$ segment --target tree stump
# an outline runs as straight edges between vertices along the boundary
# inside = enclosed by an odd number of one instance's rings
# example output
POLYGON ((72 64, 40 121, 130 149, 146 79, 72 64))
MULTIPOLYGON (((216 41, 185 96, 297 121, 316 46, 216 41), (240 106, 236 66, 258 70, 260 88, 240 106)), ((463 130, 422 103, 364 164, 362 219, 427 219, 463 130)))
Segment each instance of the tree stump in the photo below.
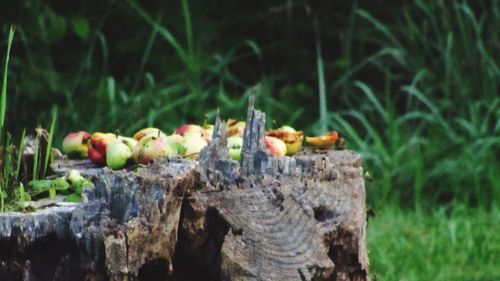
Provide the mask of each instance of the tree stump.
POLYGON ((85 191, 84 203, 59 205, 28 214, 12 213, 0 213, 0 280, 301 280, 369 280, 368 263, 365 239, 366 214, 364 186, 360 156, 352 151, 342 150, 318 150, 306 149, 291 157, 275 157, 268 154, 263 147, 265 114, 255 109, 250 101, 242 158, 239 163, 230 159, 227 148, 226 125, 217 118, 212 143, 201 152, 198 162, 176 158, 163 159, 134 171, 112 171, 106 168, 97 168, 87 161, 74 161, 60 160, 52 166, 58 174, 74 167, 93 179, 96 188, 85 191))

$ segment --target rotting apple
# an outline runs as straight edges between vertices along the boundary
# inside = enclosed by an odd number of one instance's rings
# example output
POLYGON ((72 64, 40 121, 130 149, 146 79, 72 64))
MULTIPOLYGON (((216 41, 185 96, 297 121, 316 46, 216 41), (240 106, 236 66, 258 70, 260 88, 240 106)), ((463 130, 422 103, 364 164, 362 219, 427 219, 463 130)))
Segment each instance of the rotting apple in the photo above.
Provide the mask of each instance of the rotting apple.
POLYGON ((244 121, 233 122, 236 120, 230 119, 229 122, 227 134, 228 137, 235 136, 243 137, 246 125, 246 122, 244 121))
POLYGON ((243 138, 239 136, 232 136, 228 138, 227 139, 227 146, 229 150, 229 154, 232 159, 234 160, 239 161, 241 157, 241 153, 243 145, 243 138))
POLYGON ((91 136, 88 132, 84 131, 79 131, 75 132, 70 132, 64 139, 62 145, 63 154, 67 154, 71 159, 72 157, 79 158, 84 158, 88 156, 88 146, 87 144, 91 136))
POLYGON ((122 169, 131 157, 132 153, 130 149, 124 142, 117 140, 107 145, 106 152, 106 165, 110 168, 115 170, 118 169, 122 169))
POLYGON ((337 141, 339 137, 337 132, 336 131, 332 131, 322 136, 310 137, 306 137, 306 142, 313 146, 313 147, 321 149, 326 149, 334 145, 337 141))
POLYGON ((264 143, 269 153, 280 157, 285 156, 287 152, 287 148, 285 142, 278 138, 270 136, 264 136, 264 143))
POLYGON ((183 146, 185 147, 184 156, 189 159, 194 160, 197 158, 200 152, 204 147, 208 145, 207 141, 201 136, 199 135, 188 135, 184 137, 184 141, 183 146))
POLYGON ((291 127, 285 126, 275 130, 270 130, 265 134, 268 136, 275 137, 285 142, 287 150, 286 155, 293 155, 299 151, 302 147, 304 137, 303 135, 303 131, 296 131, 291 127))

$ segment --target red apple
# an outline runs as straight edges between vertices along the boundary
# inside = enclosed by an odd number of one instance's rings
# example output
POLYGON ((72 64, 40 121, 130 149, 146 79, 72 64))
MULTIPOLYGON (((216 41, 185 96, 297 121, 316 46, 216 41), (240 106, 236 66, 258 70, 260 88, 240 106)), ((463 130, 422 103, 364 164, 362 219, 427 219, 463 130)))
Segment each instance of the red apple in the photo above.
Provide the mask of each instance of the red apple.
POLYGON ((185 124, 180 127, 176 130, 176 134, 178 134, 186 138, 186 137, 197 136, 201 136, 207 143, 211 141, 211 133, 202 127, 198 125, 192 124, 185 124))
POLYGON ((269 153, 281 157, 286 155, 286 147, 287 149, 285 142, 275 137, 269 136, 265 136, 264 139, 264 143, 269 153))
POLYGON ((71 157, 84 158, 88 156, 88 148, 87 144, 90 138, 90 134, 85 131, 78 131, 76 132, 72 132, 67 135, 63 140, 62 147, 63 153, 67 154, 71 157))
POLYGON ((90 160, 94 163, 98 165, 106 165, 106 149, 108 145, 112 142, 117 140, 116 135, 109 133, 96 132, 92 134, 92 135, 88 144, 88 155, 90 160))

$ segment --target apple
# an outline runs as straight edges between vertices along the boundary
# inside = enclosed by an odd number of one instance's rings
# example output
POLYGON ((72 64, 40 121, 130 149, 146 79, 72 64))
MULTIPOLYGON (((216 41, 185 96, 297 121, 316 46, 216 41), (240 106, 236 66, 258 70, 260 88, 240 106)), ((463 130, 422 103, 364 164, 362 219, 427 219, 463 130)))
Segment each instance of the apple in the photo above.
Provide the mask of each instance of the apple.
POLYGON ((131 151, 134 149, 138 142, 138 141, 132 138, 123 136, 118 136, 118 138, 117 139, 127 145, 131 151))
POLYGON ((244 131, 246 126, 246 122, 244 121, 234 122, 234 120, 230 119, 233 122, 229 122, 230 125, 229 126, 227 134, 228 137, 235 136, 243 137, 244 135, 244 131))
POLYGON ((62 145, 63 153, 67 154, 72 157, 84 158, 88 156, 88 148, 87 144, 90 138, 90 134, 85 131, 78 131, 76 132, 72 132, 67 135, 64 139, 62 145))
POLYGON ((243 146, 243 138, 239 136, 232 136, 227 139, 227 146, 229 150, 229 154, 232 159, 238 161, 240 160, 242 148, 243 146))
POLYGON ((176 154, 176 151, 168 144, 164 140, 160 138, 153 137, 149 141, 145 142, 139 154, 139 161, 144 164, 146 164, 155 159, 163 157, 172 156, 176 154))
POLYGON ((104 165, 106 161, 105 154, 96 149, 90 148, 89 147, 88 154, 88 158, 95 164, 100 165, 104 165))
POLYGON ((80 172, 77 170, 73 169, 67 174, 66 179, 72 184, 73 184, 81 180, 84 180, 85 178, 81 176, 80 172))
POLYGON ((124 142, 117 140, 107 145, 106 152, 106 164, 109 168, 114 169, 120 169, 124 167, 126 163, 131 157, 132 153, 129 147, 124 142))
POLYGON ((166 137, 164 140, 175 152, 176 155, 180 155, 184 153, 185 147, 183 146, 184 138, 180 135, 175 133, 171 135, 166 137))
POLYGON ((184 156, 189 159, 195 160, 198 156, 202 148, 208 145, 207 141, 200 135, 188 135, 184 137, 184 141, 183 146, 185 147, 184 156))
POLYGON ((185 124, 176 129, 176 133, 182 136, 187 135, 194 134, 192 133, 197 133, 201 134, 202 130, 204 130, 201 126, 193 124, 185 124))
POLYGON ((158 139, 161 140, 170 146, 174 152, 174 156, 176 154, 175 143, 177 142, 181 143, 183 142, 183 138, 179 135, 166 136, 162 135, 161 134, 159 138, 158 135, 150 134, 145 136, 140 139, 132 150, 132 157, 136 162, 140 162, 140 154, 141 154, 144 147, 149 141, 158 139))
POLYGON ((326 149, 334 145, 337 141, 339 137, 337 132, 336 131, 332 131, 322 136, 310 137, 306 137, 306 142, 312 145, 313 147, 321 149, 326 149))
POLYGON ((143 164, 147 164, 153 160, 159 158, 168 156, 172 156, 176 154, 175 150, 162 138, 159 138, 155 136, 149 135, 140 140, 133 152, 133 157, 139 162, 143 164))
POLYGON ((286 146, 285 142, 278 138, 270 136, 265 136, 264 139, 264 143, 269 153, 281 157, 286 155, 286 146))
POLYGON ((279 129, 286 132, 293 133, 297 131, 292 127, 287 125, 286 125, 283 126, 279 128, 279 129))
POLYGON ((90 139, 88 143, 88 156, 90 160, 94 163, 98 165, 106 165, 106 149, 109 144, 117 140, 116 135, 109 133, 96 132, 92 134, 90 139))
POLYGON ((189 136, 195 135, 199 135, 206 139, 206 140, 210 138, 211 138, 211 136, 207 130, 202 127, 198 125, 192 124, 185 124, 178 128, 175 133, 180 135, 184 137, 189 136))
POLYGON ((299 151, 302 147, 303 139, 304 139, 302 131, 296 131, 292 127, 284 126, 280 128, 275 130, 270 130, 265 134, 268 136, 275 137, 285 142, 287 150, 287 155, 293 155, 299 151))
POLYGON ((211 143, 214 129, 214 125, 210 124, 206 124, 204 127, 204 128, 206 132, 206 136, 204 136, 208 143, 211 143))
POLYGON ((158 128, 148 127, 150 128, 146 128, 142 129, 134 134, 133 139, 135 139, 137 141, 148 135, 152 135, 164 137, 167 135, 158 128))

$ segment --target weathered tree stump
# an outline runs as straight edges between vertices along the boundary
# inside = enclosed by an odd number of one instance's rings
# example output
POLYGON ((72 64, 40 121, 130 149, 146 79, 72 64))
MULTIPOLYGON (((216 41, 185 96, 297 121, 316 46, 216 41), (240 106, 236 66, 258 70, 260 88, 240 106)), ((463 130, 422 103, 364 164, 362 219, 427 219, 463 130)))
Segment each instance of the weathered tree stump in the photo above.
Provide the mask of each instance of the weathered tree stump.
POLYGON ((315 151, 307 149, 292 157, 275 157, 267 154, 263 148, 265 114, 254 109, 250 102, 241 163, 231 160, 228 154, 225 124, 217 120, 212 143, 203 150, 197 162, 175 158, 165 159, 133 171, 112 171, 106 168, 97 168, 86 161, 58 161, 53 167, 58 173, 75 167, 94 180, 96 188, 86 191, 86 199, 80 204, 55 206, 29 214, 9 213, 0 214, 0 280, 369 280, 367 253, 365 243, 365 194, 360 156, 348 150, 315 151))

